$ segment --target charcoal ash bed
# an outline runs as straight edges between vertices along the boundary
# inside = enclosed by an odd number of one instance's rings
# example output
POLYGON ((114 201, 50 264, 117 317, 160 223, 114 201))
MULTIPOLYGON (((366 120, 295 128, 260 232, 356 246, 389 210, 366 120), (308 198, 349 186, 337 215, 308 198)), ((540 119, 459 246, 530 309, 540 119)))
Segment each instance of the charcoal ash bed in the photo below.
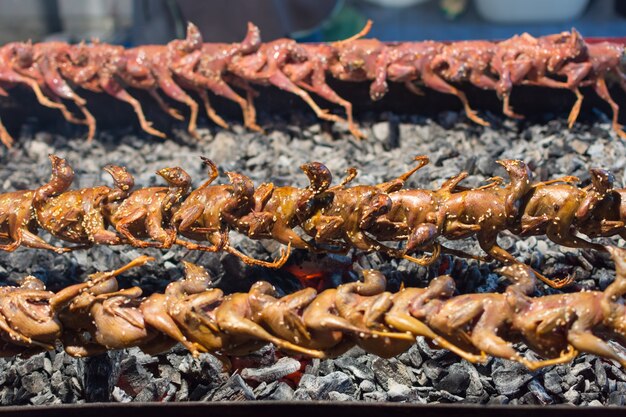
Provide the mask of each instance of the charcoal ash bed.
MULTIPOLYGON (((57 152, 73 162, 81 188, 109 181, 100 169, 111 161, 128 167, 141 186, 156 184, 155 170, 177 164, 189 172, 196 185, 207 177, 198 155, 214 159, 222 169, 243 172, 257 183, 270 180, 278 184, 306 184, 298 166, 312 157, 325 163, 336 174, 351 166, 359 168, 358 182, 369 184, 386 180, 408 169, 414 155, 427 154, 432 162, 411 179, 410 186, 431 187, 461 170, 469 171, 468 186, 480 185, 492 175, 501 174, 494 160, 501 158, 519 158, 530 164, 538 178, 545 179, 574 174, 588 181, 588 167, 602 167, 613 171, 621 185, 626 165, 626 152, 607 121, 593 115, 570 131, 563 120, 544 116, 525 122, 497 121, 492 129, 469 125, 459 112, 443 112, 434 119, 386 112, 382 117, 362 118, 363 129, 369 134, 366 141, 356 141, 338 127, 319 124, 305 113, 295 112, 291 118, 276 117, 266 135, 246 132, 236 125, 232 132, 203 129, 199 142, 175 131, 175 140, 162 141, 137 136, 132 129, 104 131, 91 145, 72 135, 41 131, 26 123, 22 131, 19 147, 2 155, 4 169, 0 173, 4 189, 25 189, 37 186, 49 177, 48 153, 57 152)), ((380 359, 356 349, 336 359, 304 362, 299 383, 287 377, 297 365, 294 360, 277 355, 271 348, 241 363, 238 374, 223 373, 219 362, 207 355, 195 360, 181 349, 153 358, 136 350, 122 351, 84 360, 73 359, 61 352, 41 354, 27 359, 6 359, 1 362, 0 401, 3 405, 66 403, 93 401, 195 401, 286 400, 377 401, 422 403, 463 402, 495 404, 532 404, 623 405, 626 400, 626 374, 612 363, 584 355, 572 363, 531 373, 508 361, 492 360, 486 365, 473 366, 446 352, 432 350, 422 340, 408 352, 392 360, 380 359)), ((167 252, 145 251, 158 259, 153 264, 127 275, 124 286, 140 285, 146 293, 162 290, 169 281, 181 278, 181 259, 203 264, 214 276, 216 284, 227 291, 246 291, 254 280, 268 279, 285 294, 298 288, 299 282, 286 273, 245 267, 229 255, 191 253, 179 248, 167 252)), ((140 251, 123 248, 98 246, 88 251, 79 251, 63 256, 28 250, 0 254, 0 279, 11 284, 29 272, 41 278, 55 291, 96 270, 104 270, 132 259, 140 251)), ((517 257, 549 274, 564 271, 575 274, 579 287, 604 288, 614 277, 606 258, 590 251, 568 251, 537 237, 524 240, 505 235, 499 241, 517 257)), ((405 285, 423 286, 438 273, 452 272, 462 292, 491 291, 502 287, 492 265, 445 258, 428 269, 377 254, 356 257, 359 268, 380 268, 388 278, 390 291, 405 285)), ((278 246, 272 242, 254 242, 233 234, 233 244, 255 257, 277 256, 278 246)), ((454 242, 457 248, 477 253, 477 245, 472 239, 454 242)))

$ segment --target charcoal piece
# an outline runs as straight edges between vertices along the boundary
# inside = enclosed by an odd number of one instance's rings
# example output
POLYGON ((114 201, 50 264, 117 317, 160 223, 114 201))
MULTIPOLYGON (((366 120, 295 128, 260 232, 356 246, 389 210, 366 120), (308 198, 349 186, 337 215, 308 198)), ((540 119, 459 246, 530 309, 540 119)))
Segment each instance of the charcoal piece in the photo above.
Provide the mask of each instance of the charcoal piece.
POLYGON ((60 404, 61 400, 55 396, 55 395, 48 391, 49 392, 42 392, 38 394, 30 399, 30 403, 34 405, 55 404, 60 404))
POLYGON ((19 376, 22 377, 31 373, 35 371, 43 371, 45 364, 45 353, 41 353, 25 359, 19 359, 16 365, 16 370, 19 376))
POLYGON ((482 397, 483 395, 487 395, 483 386, 483 382, 481 381, 481 377, 479 373, 474 365, 468 362, 463 361, 461 364, 465 369, 469 377, 469 383, 466 390, 466 394, 469 398, 470 396, 477 397, 482 397))
POLYGON ((388 400, 388 395, 386 392, 378 391, 374 391, 374 392, 363 394, 363 400, 367 402, 383 402, 388 400))
POLYGON ((558 373, 557 368, 552 368, 546 372, 543 376, 544 380, 544 386, 548 392, 555 394, 560 394, 563 392, 562 385, 562 377, 558 373))
POLYGON ((133 401, 133 397, 132 397, 119 387, 115 386, 117 387, 114 387, 111 395, 111 399, 116 402, 123 403, 125 403, 133 401))
POLYGON ((608 393, 608 379, 605 367, 600 359, 594 359, 594 368, 595 380, 599 390, 604 393, 608 393))
POLYGON ((142 365, 138 363, 135 356, 127 356, 122 362, 122 369, 117 384, 130 395, 134 397, 153 381, 153 376, 142 365))
POLYGON ((182 380, 180 386, 178 386, 175 395, 174 401, 180 402, 181 401, 188 401, 189 399, 189 386, 187 381, 186 380, 182 380))
POLYGON ((292 399, 294 391, 287 383, 280 381, 275 381, 268 384, 264 382, 259 385, 254 391, 256 398, 260 400, 283 400, 287 401, 292 399))
POLYGON ((207 385, 200 383, 189 393, 189 400, 192 401, 198 401, 205 396, 210 393, 211 389, 211 387, 207 385))
POLYGON ((600 393, 596 391, 597 392, 582 392, 580 395, 582 404, 588 403, 597 399, 600 398, 600 393))
POLYGON ((422 369, 425 375, 432 381, 438 380, 441 375, 444 371, 443 367, 435 360, 429 359, 423 363, 422 369))
POLYGON ((544 405, 549 404, 553 404, 554 402, 553 398, 548 394, 545 389, 537 379, 532 379, 527 386, 529 390, 535 397, 538 402, 539 403, 544 405))
POLYGON ((283 357, 270 366, 258 368, 245 368, 240 373, 243 379, 259 382, 267 382, 274 381, 300 370, 301 364, 298 360, 288 357, 283 357))
POLYGON ((318 371, 319 375, 328 375, 334 372, 335 372, 336 369, 334 360, 328 360, 324 361, 321 361, 319 365, 318 371))
POLYGON ((493 371, 493 382, 498 393, 505 395, 516 395, 528 381, 533 378, 533 375, 521 364, 510 362, 503 362, 503 365, 493 371))
POLYGON ((152 381, 141 390, 135 397, 132 401, 139 402, 144 402, 163 401, 167 394, 169 390, 170 386, 170 382, 163 378, 159 378, 152 381))
POLYGON ((110 397, 115 381, 111 381, 111 377, 113 365, 108 354, 102 354, 85 358, 84 362, 85 366, 83 383, 85 388, 85 398, 87 402, 100 402, 109 401, 110 397))
POLYGON ((257 399, 253 391, 239 375, 235 374, 216 390, 210 399, 213 401, 225 401, 223 400, 235 401, 252 400, 257 399))
POLYGON ((364 393, 372 392, 376 390, 376 384, 373 382, 369 380, 363 380, 359 385, 359 389, 364 393))
POLYGON ((607 403, 607 405, 616 406, 626 406, 626 393, 622 391, 614 391, 610 393, 609 392, 607 403))
POLYGON ((305 374, 301 379, 297 391, 302 390, 309 394, 310 398, 317 400, 328 399, 328 392, 335 391, 344 394, 351 395, 355 393, 357 388, 355 384, 350 380, 349 376, 342 372, 333 372, 325 376, 317 377, 305 374))
POLYGON ((173 367, 169 365, 165 364, 159 364, 158 367, 160 377, 165 379, 177 385, 180 385, 182 381, 181 373, 173 367))
POLYGON ((346 402, 350 401, 354 401, 356 400, 352 396, 334 391, 332 391, 328 393, 328 400, 331 401, 346 402))
POLYGON ((435 381, 435 388, 446 391, 454 395, 460 395, 464 393, 470 384, 470 376, 466 368, 461 364, 457 363, 450 366, 447 370, 447 374, 442 378, 435 381))
POLYGON ((517 404, 524 405, 537 405, 541 404, 540 402, 535 395, 531 392, 527 392, 517 399, 517 404))
POLYGON ((487 404, 494 405, 500 405, 509 404, 510 400, 510 397, 506 395, 501 394, 490 398, 487 404))
POLYGON ((448 351, 441 349, 431 348, 423 337, 419 337, 415 340, 417 340, 417 345, 419 348, 421 353, 428 358, 436 361, 441 359, 445 356, 450 354, 448 351))
POLYGON ((335 366, 344 372, 348 372, 354 376, 358 380, 366 380, 373 381, 375 375, 371 365, 367 359, 367 357, 362 357, 358 358, 350 356, 342 356, 334 361, 335 366))
POLYGON ((49 387, 49 382, 47 376, 41 371, 35 371, 23 376, 21 379, 21 383, 26 392, 35 395, 47 390, 49 387))
POLYGON ((415 368, 420 368, 423 362, 423 358, 416 344, 415 344, 410 347, 408 351, 401 354, 398 358, 401 362, 408 366, 411 366, 415 368))
POLYGON ((411 371, 401 362, 396 359, 389 359, 377 358, 372 361, 372 367, 377 382, 386 390, 388 389, 388 384, 390 379, 393 379, 395 382, 409 386, 413 384, 415 378, 411 371))
POLYGON ((580 392, 574 387, 572 387, 563 394, 563 396, 566 400, 568 403, 572 404, 576 404, 576 405, 580 403, 580 392))
POLYGON ((392 379, 389 379, 389 387, 387 393, 388 401, 397 402, 423 402, 420 396, 420 392, 417 388, 398 383, 392 379))
POLYGON ((585 361, 583 362, 576 363, 572 366, 570 371, 572 375, 577 376, 581 376, 586 379, 593 378, 593 367, 589 362, 585 361))

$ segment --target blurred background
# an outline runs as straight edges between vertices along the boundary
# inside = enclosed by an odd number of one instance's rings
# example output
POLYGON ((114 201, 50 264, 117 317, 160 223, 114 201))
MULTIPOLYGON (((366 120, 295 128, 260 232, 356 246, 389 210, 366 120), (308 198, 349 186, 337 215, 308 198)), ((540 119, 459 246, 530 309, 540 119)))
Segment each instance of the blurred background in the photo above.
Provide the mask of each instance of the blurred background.
POLYGON ((206 42, 227 42, 240 40, 244 35, 247 21, 252 21, 260 27, 265 41, 281 37, 291 37, 301 41, 325 41, 341 39, 358 32, 368 18, 375 22, 369 36, 388 41, 418 40, 501 39, 526 31, 536 36, 576 28, 586 37, 626 37, 626 1, 622 0, 253 0, 131 0, 0 0, 0 42, 31 39, 37 41, 54 39, 75 42, 85 39, 98 38, 104 41, 128 46, 149 43, 164 43, 176 37, 183 37, 186 22, 191 21, 200 27, 206 42))

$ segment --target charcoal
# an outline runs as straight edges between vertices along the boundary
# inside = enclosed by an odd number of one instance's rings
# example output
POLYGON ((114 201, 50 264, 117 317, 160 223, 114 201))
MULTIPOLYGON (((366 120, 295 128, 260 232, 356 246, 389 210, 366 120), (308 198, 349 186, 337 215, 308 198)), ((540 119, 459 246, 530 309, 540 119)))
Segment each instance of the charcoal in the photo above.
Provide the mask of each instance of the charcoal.
POLYGON ((537 379, 532 379, 527 386, 529 390, 539 403, 544 405, 551 404, 555 401, 553 399, 537 379))
MULTIPOLYGON (((290 122, 276 118, 266 135, 251 133, 235 123, 231 131, 200 128, 201 142, 175 130, 175 140, 151 141, 127 128, 103 133, 92 143, 47 131, 33 134, 34 126, 25 124, 18 145, 10 152, 0 150, 6 169, 0 171, 0 182, 5 190, 34 188, 49 178, 48 152, 62 150, 77 169, 76 187, 112 183, 100 168, 111 161, 127 166, 136 176, 138 186, 162 184, 153 171, 167 165, 183 165, 198 186, 208 175, 198 156, 202 154, 215 160, 221 171, 234 170, 250 176, 256 184, 272 179, 277 185, 294 184, 305 187, 307 180, 298 167, 312 157, 327 164, 338 179, 349 165, 358 166, 360 183, 379 183, 405 171, 413 162, 412 155, 427 154, 432 161, 409 180, 410 187, 435 187, 461 170, 470 170, 465 185, 482 185, 487 177, 504 173, 494 160, 517 157, 528 162, 541 180, 572 174, 589 181, 588 167, 597 166, 613 169, 621 185, 626 162, 624 145, 608 134, 609 124, 597 120, 567 129, 565 120, 555 119, 544 123, 507 121, 491 115, 492 128, 470 126, 459 112, 450 111, 432 120, 419 116, 377 115, 360 123, 369 140, 359 141, 348 137, 345 127, 316 122, 312 114, 295 112, 290 122)), ((109 356, 110 382, 105 381, 103 372, 94 372, 89 361, 73 358, 61 351, 20 359, 0 359, 0 404, 36 404, 80 402, 94 395, 94 384, 85 379, 101 374, 101 396, 109 392, 111 401, 290 399, 360 399, 364 401, 420 401, 531 404, 554 403, 625 405, 626 373, 609 361, 580 359, 573 364, 549 368, 534 375, 509 361, 493 360, 486 365, 470 365, 447 351, 432 348, 420 337, 416 345, 393 361, 377 358, 356 348, 336 359, 310 361, 304 369, 305 376, 295 390, 273 373, 277 362, 294 360, 278 360, 270 346, 258 353, 255 366, 245 369, 240 376, 226 374, 220 361, 208 354, 194 360, 180 345, 162 356, 149 356, 136 349, 109 356), (268 381, 253 390, 243 377, 259 374, 268 381)), ((271 271, 248 267, 230 255, 189 252, 177 246, 168 251, 146 250, 157 261, 119 277, 122 286, 140 285, 147 296, 182 276, 181 259, 201 264, 209 270, 217 286, 227 291, 246 291, 256 279, 268 279, 284 293, 297 290, 297 283, 271 271)), ((101 246, 60 256, 42 251, 0 253, 0 281, 13 284, 27 273, 34 273, 54 291, 76 282, 97 270, 114 268, 145 252, 130 248, 101 246)), ((583 288, 603 289, 614 279, 613 266, 594 251, 565 250, 542 237, 517 238, 504 234, 498 241, 519 259, 548 274, 573 273, 583 288)), ((455 277, 460 292, 502 291, 505 284, 494 270, 499 264, 452 259, 446 272, 439 261, 427 268, 375 254, 364 256, 352 251, 345 260, 356 254, 361 267, 381 268, 388 278, 389 290, 395 291, 402 285, 424 287, 437 273, 448 272, 455 277)), ((246 253, 264 259, 277 255, 279 245, 273 241, 255 242, 233 232, 231 242, 246 253)), ((465 239, 445 244, 472 253, 481 253, 474 239, 465 239)), ((542 285, 537 294, 556 293, 542 285)), ((78 129, 65 129, 67 136, 78 135, 78 129)), ((216 182, 227 183, 224 174, 216 182)))
POLYGON ((211 387, 207 385, 200 383, 193 390, 189 395, 189 400, 192 401, 198 401, 209 394, 211 391, 211 387))
POLYGON ((417 346, 418 345, 412 345, 408 351, 400 355, 398 358, 401 362, 408 366, 415 368, 420 368, 423 362, 423 359, 417 346))
POLYGON ((137 394, 133 401, 138 402, 142 402, 163 401, 167 395, 169 391, 170 387, 170 382, 163 378, 153 380, 137 394))
POLYGON ((490 398, 487 404, 494 405, 498 405, 509 404, 510 400, 510 397, 506 395, 501 394, 490 398))
POLYGON ((440 390, 444 390, 454 395, 459 395, 465 392, 470 383, 470 377, 466 368, 461 364, 456 363, 450 366, 447 370, 448 374, 435 382, 435 387, 440 390))
POLYGON ((560 394, 563 392, 562 385, 562 378, 558 373, 556 367, 544 373, 544 386, 548 392, 555 394, 560 394))
POLYGON ((122 363, 122 371, 118 383, 128 394, 134 397, 152 382, 152 376, 142 365, 138 363, 135 356, 128 356, 122 363))
POLYGON ((540 403, 536 396, 531 392, 528 392, 524 394, 518 399, 516 399, 516 403, 522 405, 539 405, 540 403))
POLYGON ((186 380, 182 380, 180 385, 177 390, 175 394, 174 401, 180 402, 181 401, 188 401, 189 399, 189 386, 187 381, 186 380))
POLYGON ((386 392, 380 391, 374 391, 376 392, 367 393, 363 395, 363 400, 367 402, 383 402, 388 400, 388 395, 386 392))
POLYGON ((299 370, 301 366, 300 362, 292 358, 287 357, 283 357, 271 366, 258 368, 246 368, 241 371, 241 375, 244 379, 259 382, 267 382, 274 381, 293 373, 299 370))
MULTIPOLYGON (((461 364, 465 369, 469 378, 469 382, 465 393, 469 396, 478 397, 482 397, 483 394, 486 394, 483 384, 480 378, 480 375, 474 366, 468 362, 463 361, 461 364)), ((452 368, 453 364, 450 368, 452 368)))
POLYGON ((601 360, 597 359, 594 362, 594 367, 595 381, 598 387, 602 392, 607 393, 608 391, 608 379, 606 371, 603 365, 601 360))
POLYGON ((440 401, 445 402, 459 402, 463 401, 464 398, 460 396, 456 395, 455 395, 444 390, 440 390, 442 391, 439 391, 440 401))
POLYGON ((377 381, 382 387, 386 389, 389 380, 392 379, 398 383, 411 386, 415 380, 415 378, 411 371, 401 362, 396 359, 388 359, 377 358, 372 361, 372 367, 377 381))
POLYGON ((574 387, 572 387, 563 394, 563 396, 566 400, 568 402, 571 404, 579 404, 581 395, 579 391, 574 387))
POLYGON ((493 371, 493 380, 498 393, 506 395, 513 395, 519 392, 526 383, 534 376, 529 372, 520 364, 515 363, 508 366, 504 365, 499 367, 493 371))
POLYGON ((328 399, 328 392, 335 391, 344 394, 353 394, 356 390, 356 386, 345 373, 339 372, 333 372, 325 376, 315 377, 305 374, 301 379, 297 391, 303 390, 308 393, 312 399, 328 399))
POLYGON ((113 365, 107 353, 86 358, 84 362, 85 366, 84 382, 86 401, 91 402, 102 402, 109 401, 112 389, 116 381, 112 381, 111 378, 113 365))
POLYGON ((424 373, 431 381, 435 381, 439 379, 444 370, 438 362, 434 360, 429 359, 423 363, 422 369, 424 373))
POLYGON ((319 375, 328 375, 334 372, 335 372, 336 368, 335 365, 334 360, 329 360, 327 361, 323 361, 319 364, 318 371, 319 375))
POLYGON ((22 377, 27 375, 35 371, 40 371, 44 370, 45 362, 45 354, 41 353, 33 356, 27 359, 19 360, 16 366, 16 370, 19 376, 22 377))
POLYGON ((607 404, 613 406, 626 406, 626 393, 622 391, 614 391, 610 393, 609 392, 607 404))
POLYGON ((219 401, 230 400, 235 401, 252 400, 256 398, 253 391, 239 375, 235 374, 230 378, 225 383, 215 391, 211 398, 212 401, 219 401))
POLYGON ((361 392, 366 393, 372 392, 377 389, 376 388, 376 384, 369 380, 363 380, 359 385, 359 390, 360 388, 361 392))
POLYGON ((134 399, 123 390, 119 387, 115 386, 111 395, 112 398, 114 402, 124 403, 130 402, 134 399))
POLYGON ((419 337, 415 340, 417 340, 417 344, 421 353, 422 353, 427 357, 435 361, 439 360, 450 353, 442 349, 434 349, 430 347, 423 337, 419 337))
POLYGON ((333 401, 344 402, 351 401, 355 401, 355 399, 350 395, 341 393, 334 391, 332 391, 328 393, 328 400, 333 401))
POLYGON ((40 393, 45 390, 48 386, 48 379, 43 372, 38 371, 34 371, 26 375, 21 378, 22 385, 26 392, 32 394, 36 394, 40 393))
POLYGON ((397 402, 420 402, 420 390, 414 387, 412 387, 402 384, 398 383, 391 378, 389 381, 389 387, 387 393, 388 397, 388 401, 397 402))
POLYGON ((351 356, 344 356, 339 358, 334 361, 335 366, 341 370, 349 373, 354 376, 358 380, 364 380, 373 381, 375 376, 375 372, 367 361, 367 357, 356 358, 351 356))
POLYGON ((61 400, 55 396, 55 395, 50 392, 43 392, 38 394, 30 399, 30 403, 34 405, 55 404, 60 404, 61 400))

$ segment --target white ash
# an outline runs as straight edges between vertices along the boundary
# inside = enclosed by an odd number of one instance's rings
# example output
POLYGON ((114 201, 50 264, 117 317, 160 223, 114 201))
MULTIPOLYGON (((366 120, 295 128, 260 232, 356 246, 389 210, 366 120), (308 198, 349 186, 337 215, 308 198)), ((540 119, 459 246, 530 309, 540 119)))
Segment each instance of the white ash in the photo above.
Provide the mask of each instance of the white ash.
MULTIPOLYGON (((48 179, 50 171, 47 155, 53 151, 68 159, 76 171, 76 188, 112 182, 100 168, 109 163, 124 165, 135 175, 138 187, 161 184, 153 172, 162 167, 179 165, 189 172, 197 186, 207 177, 199 155, 214 159, 222 171, 238 171, 249 176, 258 184, 270 180, 279 185, 306 185, 306 178, 297 167, 313 158, 328 165, 338 182, 347 167, 356 166, 359 170, 358 183, 372 184, 393 178, 413 165, 413 156, 427 154, 432 161, 409 180, 408 187, 435 187, 461 170, 469 170, 468 186, 482 185, 488 177, 505 174, 493 161, 512 157, 526 161, 540 180, 573 174, 588 182, 590 167, 610 168, 623 185, 626 154, 623 141, 616 137, 606 119, 568 129, 565 121, 548 116, 519 123, 489 115, 494 127, 484 128, 468 124, 459 112, 445 112, 435 121, 417 116, 377 115, 360 121, 369 139, 360 142, 349 136, 343 127, 317 123, 312 116, 296 113, 291 121, 272 119, 265 135, 250 133, 235 125, 232 132, 202 129, 199 142, 177 131, 175 140, 161 141, 129 130, 105 131, 91 144, 80 138, 80 128, 66 127, 66 137, 57 133, 33 132, 26 124, 14 150, 0 149, 2 190, 33 189, 48 179)), ((85 360, 73 359, 61 351, 39 354, 29 358, 0 359, 0 405, 68 403, 102 400, 125 402, 134 401, 348 400, 433 403, 442 402, 465 402, 489 404, 533 404, 626 405, 626 373, 613 363, 583 354, 572 363, 530 373, 512 362, 492 358, 486 365, 472 365, 447 352, 431 348, 421 339, 409 351, 393 359, 381 359, 356 348, 337 359, 308 361, 298 385, 280 376, 286 362, 293 369, 296 361, 278 358, 270 347, 254 359, 260 368, 228 375, 218 360, 208 354, 194 360, 181 346, 166 354, 150 357, 133 348, 85 360)), ((269 279, 283 294, 295 291, 300 284, 286 273, 247 267, 230 255, 189 252, 177 247, 167 252, 101 246, 61 256, 41 251, 21 249, 13 253, 0 253, 0 282, 14 284, 29 272, 44 280, 52 291, 84 279, 87 273, 115 268, 144 252, 156 256, 156 261, 126 274, 120 280, 122 286, 140 285, 146 294, 164 289, 168 282, 182 277, 181 259, 202 264, 213 274, 216 284, 227 291, 246 291, 254 280, 269 279)), ((505 285, 494 271, 498 265, 445 257, 428 268, 376 254, 357 256, 359 268, 380 268, 388 277, 390 290, 397 290, 403 281, 407 286, 425 286, 430 278, 442 273, 452 273, 461 292, 501 291, 505 285)), ((522 239, 504 233, 499 242, 517 257, 549 274, 574 273, 579 280, 574 288, 604 288, 615 276, 611 265, 602 254, 560 248, 541 237, 522 239)), ((232 233, 231 241, 251 256, 268 259, 278 255, 279 246, 272 242, 254 242, 232 233)), ((454 248, 481 253, 474 240, 447 242, 454 248)), ((543 286, 537 294, 556 292, 543 286)))

